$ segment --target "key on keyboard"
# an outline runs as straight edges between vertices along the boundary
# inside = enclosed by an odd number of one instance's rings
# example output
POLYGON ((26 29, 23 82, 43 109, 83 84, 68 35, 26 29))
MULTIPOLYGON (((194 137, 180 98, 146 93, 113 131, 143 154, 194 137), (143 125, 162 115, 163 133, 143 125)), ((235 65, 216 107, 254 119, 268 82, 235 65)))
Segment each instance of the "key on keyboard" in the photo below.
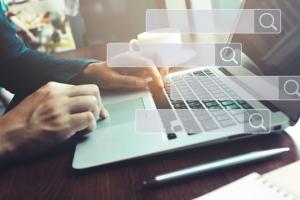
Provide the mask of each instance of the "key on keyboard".
MULTIPOLYGON (((204 70, 200 70, 192 73, 186 73, 182 75, 178 75, 171 78, 168 83, 166 90, 169 97, 170 97, 170 88, 173 87, 178 89, 173 89, 172 97, 174 97, 171 102, 177 113, 188 135, 193 135, 202 131, 198 124, 199 123, 205 131, 211 131, 220 128, 218 124, 225 128, 236 125, 238 123, 244 123, 247 118, 245 115, 248 114, 245 109, 253 109, 253 107, 247 102, 243 100, 233 91, 217 77, 215 73, 208 69, 204 70), (191 113, 186 109, 192 109, 191 113)), ((172 139, 176 138, 176 133, 170 133, 167 138, 172 139)))

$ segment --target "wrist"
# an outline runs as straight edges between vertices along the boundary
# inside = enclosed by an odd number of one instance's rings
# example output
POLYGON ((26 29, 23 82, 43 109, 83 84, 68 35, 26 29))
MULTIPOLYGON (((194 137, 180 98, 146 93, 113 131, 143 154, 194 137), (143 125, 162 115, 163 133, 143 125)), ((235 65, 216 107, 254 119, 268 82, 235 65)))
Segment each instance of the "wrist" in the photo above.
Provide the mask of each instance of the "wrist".
POLYGON ((98 62, 94 62, 96 63, 91 63, 86 66, 83 72, 84 79, 87 80, 88 80, 89 83, 92 83, 97 84, 98 78, 97 80, 99 68, 105 67, 106 65, 106 63, 104 62, 100 63, 98 62))
POLYGON ((102 64, 95 60, 91 60, 91 62, 86 62, 81 72, 76 76, 71 79, 68 83, 70 84, 77 85, 88 84, 95 83, 95 75, 92 74, 96 72, 94 72, 94 68, 96 68, 96 64, 102 64))
POLYGON ((102 63, 96 62, 95 63, 91 63, 86 66, 83 72, 86 77, 91 77, 95 76, 95 72, 99 66, 104 66, 107 64, 104 62, 100 62, 102 63))

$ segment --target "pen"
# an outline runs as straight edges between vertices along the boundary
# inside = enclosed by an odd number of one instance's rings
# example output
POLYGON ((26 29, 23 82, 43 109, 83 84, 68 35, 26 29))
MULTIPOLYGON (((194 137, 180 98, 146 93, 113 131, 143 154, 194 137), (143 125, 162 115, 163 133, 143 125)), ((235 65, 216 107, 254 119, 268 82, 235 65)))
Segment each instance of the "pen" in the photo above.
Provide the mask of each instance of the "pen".
POLYGON ((278 148, 276 149, 267 150, 261 151, 257 151, 236 156, 229 158, 223 159, 216 161, 190 167, 163 174, 158 175, 156 176, 151 180, 147 181, 143 181, 143 185, 146 186, 152 186, 165 183, 171 182, 197 174, 197 175, 206 173, 229 167, 235 166, 256 161, 261 160, 275 156, 281 154, 290 150, 289 148, 278 148))

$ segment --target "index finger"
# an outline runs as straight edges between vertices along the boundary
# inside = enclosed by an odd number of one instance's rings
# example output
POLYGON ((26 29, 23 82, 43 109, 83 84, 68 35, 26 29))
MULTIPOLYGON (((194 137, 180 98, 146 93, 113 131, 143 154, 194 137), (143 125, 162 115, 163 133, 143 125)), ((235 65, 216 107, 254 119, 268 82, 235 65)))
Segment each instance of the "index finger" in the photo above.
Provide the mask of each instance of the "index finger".
POLYGON ((100 94, 100 91, 98 86, 93 84, 88 84, 90 85, 84 85, 74 86, 69 89, 69 97, 82 96, 87 96, 92 95, 96 97, 97 99, 100 111, 100 115, 103 119, 104 118, 108 117, 108 112, 103 105, 100 94))
POLYGON ((68 95, 69 97, 84 96, 88 96, 92 95, 96 97, 99 105, 102 105, 100 94, 100 91, 97 85, 91 84, 87 85, 84 85, 74 86, 70 88, 69 87, 68 95))
POLYGON ((158 68, 161 75, 163 79, 168 75, 169 71, 169 67, 160 67, 158 68))
POLYGON ((163 80, 161 75, 158 69, 159 68, 154 67, 150 67, 148 68, 147 69, 148 73, 149 73, 153 80, 155 84, 159 85, 158 86, 163 88, 164 86, 163 80))

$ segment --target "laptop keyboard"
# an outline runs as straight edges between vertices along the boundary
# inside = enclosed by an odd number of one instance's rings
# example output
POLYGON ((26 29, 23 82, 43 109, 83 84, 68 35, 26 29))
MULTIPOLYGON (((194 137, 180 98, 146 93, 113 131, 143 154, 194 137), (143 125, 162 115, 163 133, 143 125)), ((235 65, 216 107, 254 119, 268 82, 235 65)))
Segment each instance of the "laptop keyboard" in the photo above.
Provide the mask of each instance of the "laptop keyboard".
POLYGON ((232 126, 245 123, 245 112, 251 112, 245 110, 250 109, 253 114, 253 107, 248 102, 243 100, 220 79, 218 79, 215 73, 209 69, 208 69, 177 75, 170 78, 167 82, 165 89, 168 97, 183 127, 176 126, 176 131, 172 132, 173 128, 166 128, 168 137, 171 140, 178 138, 175 132, 185 131, 189 135, 194 135, 206 131, 211 131, 222 128, 226 128, 232 126), (171 96, 171 85, 172 83, 172 99, 171 96))

